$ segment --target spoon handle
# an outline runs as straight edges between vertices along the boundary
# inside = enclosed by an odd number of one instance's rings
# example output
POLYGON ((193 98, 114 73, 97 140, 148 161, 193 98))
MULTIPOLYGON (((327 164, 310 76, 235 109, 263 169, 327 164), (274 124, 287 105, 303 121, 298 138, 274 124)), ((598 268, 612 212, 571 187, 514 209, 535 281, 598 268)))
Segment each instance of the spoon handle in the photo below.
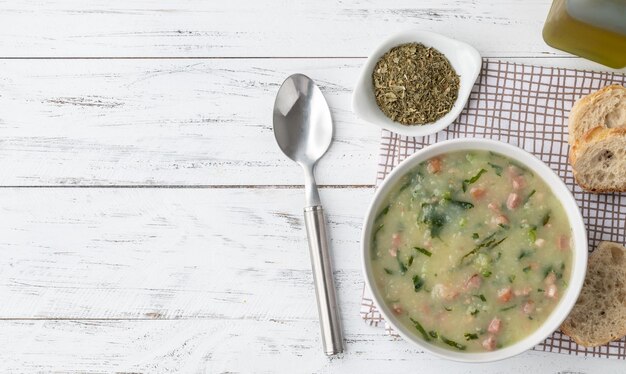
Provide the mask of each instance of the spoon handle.
POLYGON ((304 210, 305 222, 312 265, 313 279, 314 279, 324 352, 329 356, 344 352, 343 341, 340 319, 336 297, 332 270, 330 256, 328 248, 328 242, 323 210, 321 205, 306 207, 304 210))

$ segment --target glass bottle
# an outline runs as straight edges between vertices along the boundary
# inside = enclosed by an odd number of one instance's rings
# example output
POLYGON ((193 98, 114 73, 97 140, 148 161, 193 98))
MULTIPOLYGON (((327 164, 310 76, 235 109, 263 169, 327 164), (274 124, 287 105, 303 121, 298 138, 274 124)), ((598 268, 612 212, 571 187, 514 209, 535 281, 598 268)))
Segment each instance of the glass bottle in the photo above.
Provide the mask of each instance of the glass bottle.
POLYGON ((543 38, 548 45, 561 50, 575 54, 613 68, 621 68, 626 67, 626 0, 554 0, 543 30, 543 38))

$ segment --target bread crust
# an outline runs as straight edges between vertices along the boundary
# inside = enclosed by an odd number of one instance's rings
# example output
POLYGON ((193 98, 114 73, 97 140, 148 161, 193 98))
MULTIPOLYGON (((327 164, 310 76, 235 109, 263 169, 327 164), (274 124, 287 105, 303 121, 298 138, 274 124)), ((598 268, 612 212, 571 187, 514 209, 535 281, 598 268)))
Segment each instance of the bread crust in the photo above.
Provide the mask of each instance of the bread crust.
POLYGON ((589 192, 600 193, 621 192, 626 191, 626 189, 614 188, 598 188, 584 182, 578 175, 578 171, 576 164, 580 156, 584 154, 590 148, 597 145, 599 142, 621 136, 626 137, 626 128, 615 128, 609 129, 599 126, 597 126, 587 132, 582 139, 576 142, 570 149, 569 161, 572 166, 575 180, 580 187, 589 192))
MULTIPOLYGON (((622 321, 621 325, 618 325, 619 329, 608 333, 600 339, 593 340, 591 336, 584 336, 584 332, 576 329, 578 328, 574 326, 573 327, 570 319, 572 314, 576 313, 576 305, 570 315, 563 323, 560 328, 563 333, 568 336, 578 344, 587 347, 593 347, 603 345, 611 341, 617 340, 626 335, 626 321, 622 321)), ((626 248, 618 243, 608 242, 601 242, 593 253, 589 257, 590 270, 595 261, 602 261, 601 257, 607 255, 607 251, 611 251, 612 248, 617 248, 622 251, 622 256, 626 256, 626 248)), ((594 291, 595 289, 586 281, 582 291, 594 291), (589 287, 589 290, 585 289, 585 285, 589 287)), ((592 277, 595 275, 588 272, 586 277, 592 277)), ((599 322, 585 320, 586 322, 590 323, 599 322)), ((581 297, 583 293, 581 290, 581 297)))
POLYGON ((616 84, 605 87, 581 98, 574 105, 570 113, 569 122, 569 141, 570 147, 568 160, 572 167, 575 180, 580 187, 589 192, 601 193, 618 192, 626 192, 626 185, 622 188, 598 188, 581 180, 576 165, 576 161, 593 146, 607 138, 626 135, 626 127, 621 127, 609 128, 603 123, 598 124, 584 131, 580 123, 590 110, 597 110, 600 102, 609 96, 616 95, 620 95, 622 100, 626 101, 626 87, 616 84))
MULTIPOLYGON (((570 112, 568 125, 569 133, 569 141, 571 145, 590 130, 582 128, 580 123, 586 114, 591 110, 597 110, 598 103, 608 97, 615 95, 626 95, 626 87, 618 84, 613 84, 608 86, 604 87, 599 90, 582 97, 575 102, 570 112)), ((603 124, 598 124, 598 126, 603 126, 603 124)))
POLYGON ((576 182, 581 188, 587 192, 602 194, 605 193, 621 192, 625 191, 623 189, 601 188, 594 188, 593 186, 586 184, 580 180, 581 179, 577 177, 576 172, 574 172, 574 177, 576 182))

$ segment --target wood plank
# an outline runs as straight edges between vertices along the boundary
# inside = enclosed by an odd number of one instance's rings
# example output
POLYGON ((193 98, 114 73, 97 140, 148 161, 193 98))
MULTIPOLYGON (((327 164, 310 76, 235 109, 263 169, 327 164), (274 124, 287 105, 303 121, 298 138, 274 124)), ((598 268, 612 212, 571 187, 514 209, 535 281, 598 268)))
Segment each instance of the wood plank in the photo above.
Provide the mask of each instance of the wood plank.
POLYGON ((129 57, 232 56, 236 57, 265 56, 366 56, 377 42, 400 30, 415 28, 442 33, 471 43, 486 56, 540 56, 565 54, 547 46, 542 40, 541 31, 550 6, 550 1, 481 0, 479 7, 475 2, 428 0, 419 1, 400 0, 375 4, 369 1, 335 2, 309 0, 292 2, 278 0, 209 2, 198 0, 166 4, 147 1, 95 1, 59 0, 55 1, 27 1, 5 4, 0 15, 0 55, 4 57, 129 57))
MULTIPOLYGON (((318 182, 323 185, 371 185, 374 181, 380 131, 374 126, 357 119, 350 109, 351 92, 363 59, 262 59, 208 60, 0 60, 0 131, 0 186, 111 185, 297 185, 302 183, 302 173, 299 167, 282 155, 275 143, 272 129, 271 110, 278 87, 285 77, 297 71, 307 74, 318 82, 330 105, 335 123, 335 141, 318 166, 318 182)), ((579 59, 540 59, 540 64, 588 68, 594 66, 579 59)))
POLYGON ((71 321, 56 320, 40 321, 0 321, 0 342, 3 348, 0 352, 0 369, 4 372, 70 372, 91 373, 114 372, 130 373, 147 372, 151 373, 194 372, 223 373, 249 372, 262 373, 292 373, 296 367, 311 373, 357 373, 380 372, 401 373, 405 372, 456 373, 566 373, 570 374, 597 373, 600 366, 602 374, 623 373, 624 362, 616 360, 583 358, 553 353, 528 352, 504 361, 486 364, 474 365, 445 361, 419 351, 404 341, 392 339, 354 317, 345 321, 347 349, 344 355, 328 360, 322 353, 317 325, 309 321, 264 319, 256 320, 206 319, 170 321, 71 321))
POLYGON ((317 169, 320 184, 370 184, 374 182, 379 129, 359 121, 350 111, 351 88, 361 64, 361 60, 294 60, 275 60, 2 60, 0 66, 4 78, 0 80, 0 172, 2 185, 229 185, 302 184, 302 170, 281 153, 275 142, 272 130, 272 109, 276 92, 284 79, 292 73, 302 72, 314 77, 324 91, 336 123, 335 141, 317 169))
MULTIPOLYGON (((303 193, 302 189, 195 189, 1 188, 0 193, 0 244, 3 260, 0 264, 0 300, 0 318, 129 318, 146 319, 217 318, 263 320, 270 319, 315 321, 316 313, 309 257, 302 221, 303 193), (283 296, 279 301, 274 298, 275 293, 283 296)), ((346 318, 357 316, 362 286, 359 246, 361 221, 373 192, 369 189, 325 189, 320 192, 327 212, 338 287, 346 318)))

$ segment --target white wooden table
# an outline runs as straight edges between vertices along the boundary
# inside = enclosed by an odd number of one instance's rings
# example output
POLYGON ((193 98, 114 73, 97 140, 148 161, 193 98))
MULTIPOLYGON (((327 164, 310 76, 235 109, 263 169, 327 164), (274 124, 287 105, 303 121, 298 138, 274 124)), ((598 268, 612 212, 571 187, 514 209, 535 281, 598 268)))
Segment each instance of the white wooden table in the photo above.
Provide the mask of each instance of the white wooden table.
POLYGON ((626 363, 533 352, 502 362, 483 365, 463 365, 434 358, 363 323, 358 314, 362 283, 358 251, 361 220, 373 192, 380 131, 357 119, 350 111, 350 95, 359 69, 370 49, 393 32, 412 27, 443 33, 474 45, 484 56, 535 64, 601 69, 605 68, 546 47, 540 33, 549 5, 549 0, 505 1, 398 0, 390 1, 176 1, 109 1, 0 1, 0 372, 45 371, 76 372, 386 372, 509 373, 626 372, 626 363), (301 170, 280 154, 272 135, 271 112, 275 93, 284 78, 299 71, 316 79, 331 106, 336 126, 335 142, 317 170, 322 196, 327 212, 347 347, 344 357, 329 360, 322 354, 309 259, 301 219, 303 195, 301 170))

